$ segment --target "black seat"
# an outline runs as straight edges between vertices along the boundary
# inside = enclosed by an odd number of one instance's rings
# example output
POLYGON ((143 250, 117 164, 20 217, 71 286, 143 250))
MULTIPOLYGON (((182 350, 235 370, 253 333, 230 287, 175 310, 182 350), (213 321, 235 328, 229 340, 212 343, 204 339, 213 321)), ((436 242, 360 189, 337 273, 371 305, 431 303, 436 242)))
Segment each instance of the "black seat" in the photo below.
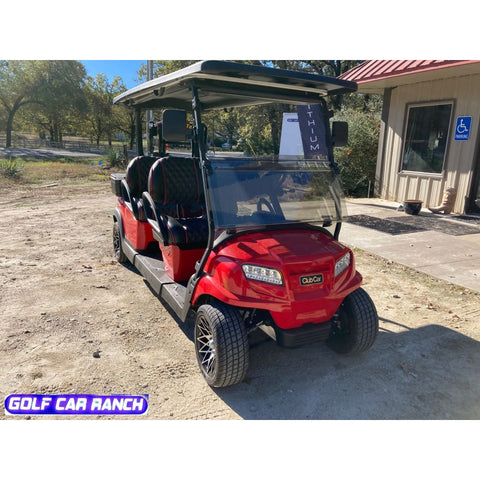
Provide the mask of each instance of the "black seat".
POLYGON ((204 192, 201 171, 199 166, 198 159, 192 157, 188 158, 180 157, 166 157, 156 161, 151 168, 148 181, 148 193, 143 195, 147 208, 147 216, 153 227, 154 237, 165 245, 175 245, 182 249, 188 249, 205 248, 208 240, 208 224, 206 216, 204 192))
POLYGON ((147 221, 147 217, 145 212, 144 203, 142 196, 148 189, 148 183, 149 173, 152 166, 158 159, 157 157, 143 156, 137 156, 130 161, 126 170, 126 177, 122 184, 122 189, 123 197, 127 206, 133 214, 136 219, 142 221, 147 221))

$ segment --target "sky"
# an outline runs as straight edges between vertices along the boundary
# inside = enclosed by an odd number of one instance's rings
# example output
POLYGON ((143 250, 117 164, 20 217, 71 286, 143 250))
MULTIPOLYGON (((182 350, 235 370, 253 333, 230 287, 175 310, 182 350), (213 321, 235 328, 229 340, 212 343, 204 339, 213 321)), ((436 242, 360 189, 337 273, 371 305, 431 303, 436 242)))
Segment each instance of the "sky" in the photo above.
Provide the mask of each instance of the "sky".
POLYGON ((139 84, 135 81, 138 77, 137 72, 143 64, 146 64, 147 60, 79 60, 86 66, 87 75, 94 77, 99 73, 105 74, 110 81, 116 76, 120 76, 127 88, 131 88, 139 84))

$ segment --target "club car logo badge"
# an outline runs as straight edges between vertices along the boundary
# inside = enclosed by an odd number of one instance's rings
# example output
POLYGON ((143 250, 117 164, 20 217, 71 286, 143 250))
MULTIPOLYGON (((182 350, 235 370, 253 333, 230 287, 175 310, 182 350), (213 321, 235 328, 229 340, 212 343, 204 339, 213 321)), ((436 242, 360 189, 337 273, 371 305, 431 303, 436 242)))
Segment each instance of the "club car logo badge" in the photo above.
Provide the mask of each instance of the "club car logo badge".
POLYGON ((300 284, 303 286, 307 286, 324 283, 323 282, 323 274, 319 273, 320 274, 316 274, 301 276, 300 279, 300 284))

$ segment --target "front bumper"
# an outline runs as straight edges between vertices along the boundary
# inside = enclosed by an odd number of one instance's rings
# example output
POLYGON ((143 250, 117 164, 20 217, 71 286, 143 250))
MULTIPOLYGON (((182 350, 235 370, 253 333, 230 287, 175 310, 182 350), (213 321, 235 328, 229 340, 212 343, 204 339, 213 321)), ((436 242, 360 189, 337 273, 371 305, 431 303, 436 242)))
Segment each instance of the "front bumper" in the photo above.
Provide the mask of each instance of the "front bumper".
POLYGON ((260 326, 261 329, 276 341, 279 346, 287 348, 297 348, 308 344, 326 341, 330 335, 332 327, 332 321, 330 320, 317 324, 306 324, 300 327, 289 329, 283 329, 277 326, 260 326))

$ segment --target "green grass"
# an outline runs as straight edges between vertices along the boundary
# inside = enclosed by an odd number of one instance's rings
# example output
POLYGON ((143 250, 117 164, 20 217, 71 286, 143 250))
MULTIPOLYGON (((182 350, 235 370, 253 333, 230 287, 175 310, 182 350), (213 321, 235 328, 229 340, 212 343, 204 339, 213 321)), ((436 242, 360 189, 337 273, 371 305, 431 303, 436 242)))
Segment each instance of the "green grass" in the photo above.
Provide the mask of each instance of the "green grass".
POLYGON ((118 171, 123 171, 123 169, 110 168, 106 163, 103 157, 73 159, 72 158, 50 159, 27 158, 20 160, 0 160, 0 186, 5 187, 19 185, 38 185, 52 183, 95 182, 99 182, 108 181, 111 173, 118 171))
POLYGON ((93 157, 89 158, 81 157, 63 157, 59 158, 59 157, 52 158, 46 157, 48 158, 34 157, 30 157, 26 158, 22 158, 21 162, 36 163, 40 163, 49 164, 47 163, 56 164, 84 164, 89 165, 93 162, 98 163, 99 159, 100 161, 105 160, 101 157, 93 157))

